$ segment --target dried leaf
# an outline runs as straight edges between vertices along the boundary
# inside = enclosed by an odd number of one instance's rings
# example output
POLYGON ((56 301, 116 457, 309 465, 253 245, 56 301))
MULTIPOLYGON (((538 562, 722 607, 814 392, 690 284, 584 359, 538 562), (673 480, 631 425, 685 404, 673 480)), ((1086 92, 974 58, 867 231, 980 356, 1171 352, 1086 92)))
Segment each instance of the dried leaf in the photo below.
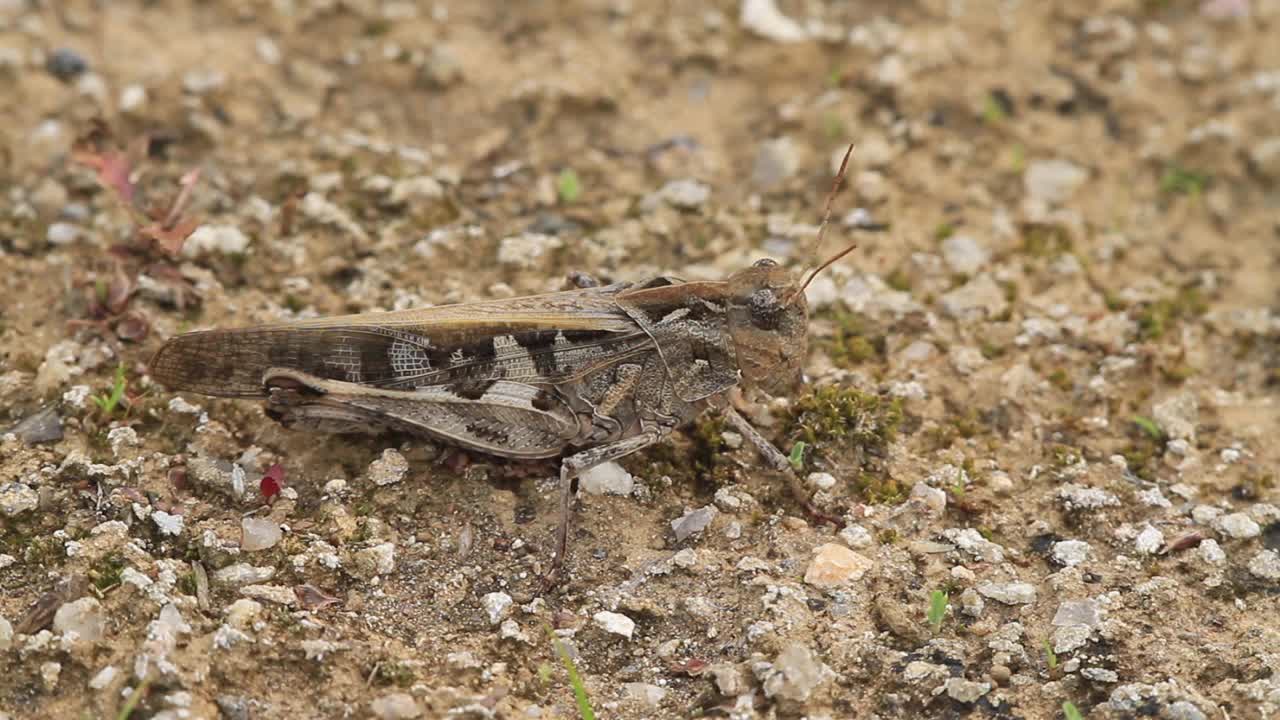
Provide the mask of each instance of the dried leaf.
POLYGON ((149 333, 150 328, 149 322, 144 315, 137 311, 129 311, 116 324, 114 329, 116 336, 125 341, 132 342, 141 342, 149 333))
POLYGON ((109 314, 114 315, 121 313, 127 306, 136 286, 132 280, 118 263, 115 268, 114 276, 107 289, 104 305, 109 314))

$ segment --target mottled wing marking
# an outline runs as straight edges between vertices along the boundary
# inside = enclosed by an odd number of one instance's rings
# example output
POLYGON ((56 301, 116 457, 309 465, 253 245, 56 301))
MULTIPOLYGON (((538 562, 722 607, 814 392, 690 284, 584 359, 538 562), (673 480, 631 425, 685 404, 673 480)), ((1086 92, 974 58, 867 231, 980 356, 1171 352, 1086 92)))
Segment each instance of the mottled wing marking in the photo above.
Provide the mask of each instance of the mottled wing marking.
POLYGON ((614 286, 485 303, 312 320, 249 328, 195 332, 172 338, 159 351, 149 367, 153 378, 172 389, 235 397, 262 396, 262 376, 268 368, 290 368, 313 376, 375 387, 410 389, 436 385, 468 384, 472 394, 494 380, 508 379, 547 383, 562 383, 652 346, 652 342, 613 300, 623 286, 614 286))

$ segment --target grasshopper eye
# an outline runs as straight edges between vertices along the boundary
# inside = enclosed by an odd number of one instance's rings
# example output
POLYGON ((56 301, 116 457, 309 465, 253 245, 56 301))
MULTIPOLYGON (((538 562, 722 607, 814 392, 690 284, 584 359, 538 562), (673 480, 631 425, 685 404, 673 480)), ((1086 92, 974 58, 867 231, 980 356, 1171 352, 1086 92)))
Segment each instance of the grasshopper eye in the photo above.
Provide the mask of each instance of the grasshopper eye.
POLYGON ((754 326, 763 330, 776 330, 780 324, 785 308, 771 289, 758 289, 749 296, 748 305, 751 321, 754 326))

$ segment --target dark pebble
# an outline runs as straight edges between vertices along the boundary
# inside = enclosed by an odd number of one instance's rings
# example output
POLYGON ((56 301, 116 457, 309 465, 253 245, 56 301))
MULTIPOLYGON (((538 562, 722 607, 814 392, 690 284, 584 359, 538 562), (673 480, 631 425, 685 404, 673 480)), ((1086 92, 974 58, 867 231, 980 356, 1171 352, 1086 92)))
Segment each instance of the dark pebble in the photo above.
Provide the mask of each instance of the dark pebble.
POLYGON ((88 70, 88 62, 76 51, 66 48, 59 48, 49 55, 46 62, 46 68, 52 75, 65 82, 70 82, 88 70))

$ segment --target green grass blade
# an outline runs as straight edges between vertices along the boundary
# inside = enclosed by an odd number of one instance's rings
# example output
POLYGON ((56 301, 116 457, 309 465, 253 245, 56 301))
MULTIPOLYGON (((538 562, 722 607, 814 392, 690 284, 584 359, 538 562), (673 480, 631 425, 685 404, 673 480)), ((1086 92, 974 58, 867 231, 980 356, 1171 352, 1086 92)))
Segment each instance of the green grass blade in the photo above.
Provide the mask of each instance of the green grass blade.
POLYGON ((595 720, 596 717, 593 710, 583 682, 567 649, 561 641, 555 639, 554 646, 564 665, 567 670, 580 716, 584 720, 595 720))

